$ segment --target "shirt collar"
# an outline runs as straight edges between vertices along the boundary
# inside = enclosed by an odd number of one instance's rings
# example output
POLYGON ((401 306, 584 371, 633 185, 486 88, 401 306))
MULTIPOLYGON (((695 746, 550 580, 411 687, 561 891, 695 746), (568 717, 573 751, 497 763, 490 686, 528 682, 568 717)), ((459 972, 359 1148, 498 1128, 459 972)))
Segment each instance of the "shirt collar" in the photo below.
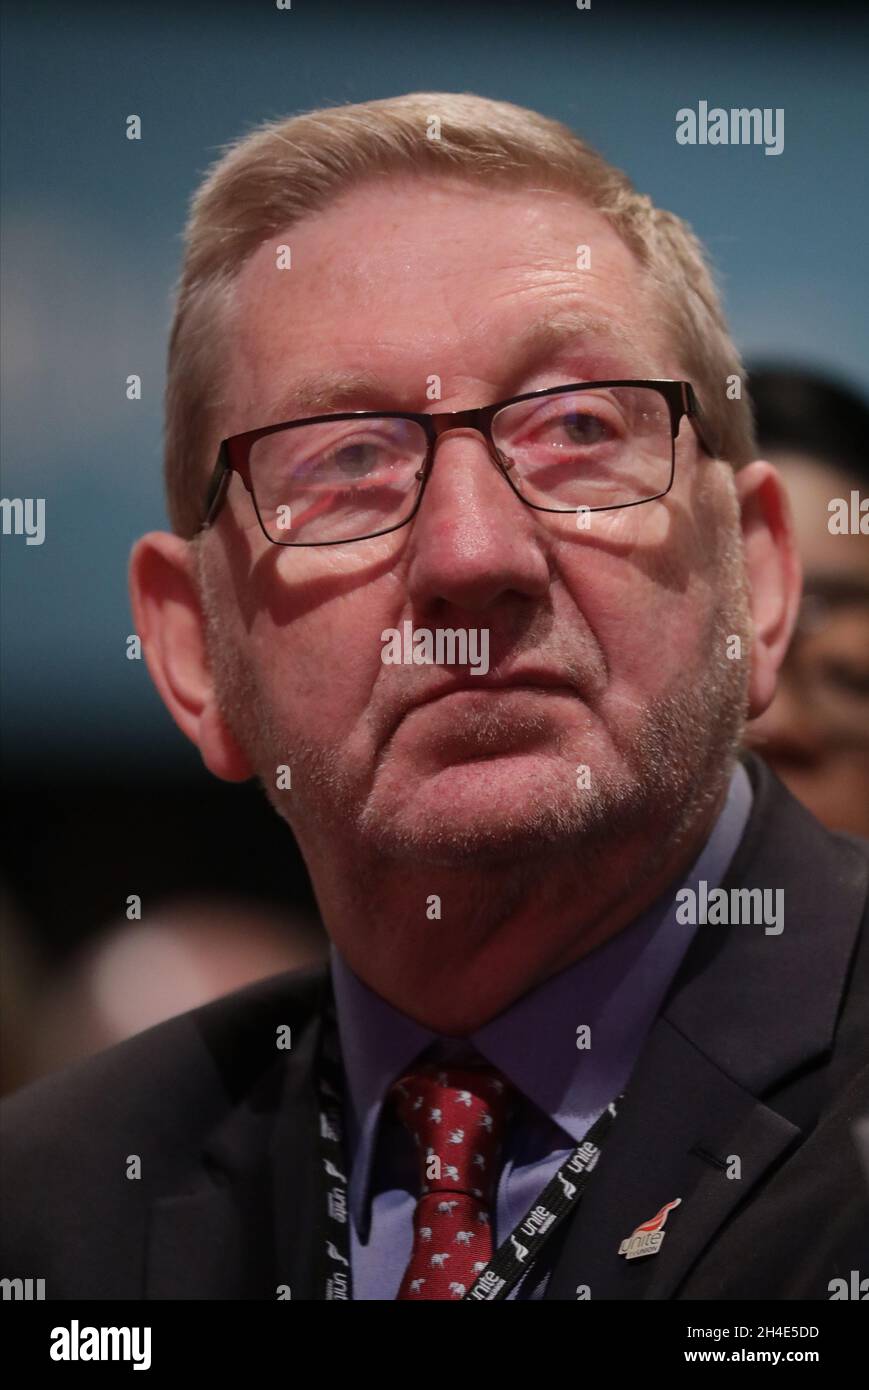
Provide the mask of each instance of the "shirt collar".
MULTIPOLYGON (((602 1109, 624 1088, 646 1035, 697 927, 676 922, 676 885, 671 885, 639 918, 602 945, 524 995, 470 1037, 468 1042, 578 1144, 602 1109), (577 1029, 588 1026, 591 1046, 579 1048, 577 1029)), ((450 1041, 423 1027, 376 994, 352 971, 332 942, 330 953, 339 1034, 346 1078, 345 1110, 352 1167, 349 1201, 358 1230, 364 1223, 377 1130, 385 1094, 394 1080, 432 1043, 450 1041)), ((725 804, 701 853, 679 886, 694 888, 703 879, 710 889, 720 883, 740 841, 752 805, 751 784, 743 765, 736 763, 725 804)))

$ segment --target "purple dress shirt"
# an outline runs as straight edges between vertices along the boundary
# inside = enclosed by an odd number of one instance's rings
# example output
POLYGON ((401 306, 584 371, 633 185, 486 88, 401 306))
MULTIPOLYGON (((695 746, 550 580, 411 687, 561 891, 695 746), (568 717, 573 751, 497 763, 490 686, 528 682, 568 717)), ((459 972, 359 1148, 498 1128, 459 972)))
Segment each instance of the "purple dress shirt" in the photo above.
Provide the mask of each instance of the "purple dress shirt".
MULTIPOLYGON (((608 1104, 624 1090, 645 1039, 697 927, 676 923, 676 891, 706 881, 710 891, 721 882, 741 838, 751 808, 752 790, 745 768, 737 762, 724 806, 705 846, 684 881, 671 887, 629 927, 523 996, 466 1040, 442 1037, 421 1026, 374 993, 352 972, 333 944, 330 949, 338 1026, 346 1074, 345 1127, 350 1165, 349 1207, 353 1300, 394 1300, 411 1253, 413 1216, 418 1192, 418 1159, 409 1135, 383 1103, 390 1085, 417 1061, 482 1058, 498 1068, 523 1097, 520 1115, 509 1131, 493 1214, 494 1249, 523 1219, 551 1178, 608 1104), (590 1025, 592 1047, 577 1049, 578 1025, 590 1025)), ((546 1273, 532 1268, 508 1297, 539 1300, 545 1289, 546 1273)))

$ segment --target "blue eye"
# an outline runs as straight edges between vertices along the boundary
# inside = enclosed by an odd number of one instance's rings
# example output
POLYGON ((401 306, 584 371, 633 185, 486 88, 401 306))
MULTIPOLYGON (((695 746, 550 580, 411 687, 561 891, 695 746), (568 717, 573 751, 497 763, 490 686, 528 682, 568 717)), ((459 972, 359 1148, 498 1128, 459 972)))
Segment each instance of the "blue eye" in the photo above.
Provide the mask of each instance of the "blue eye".
POLYGON ((356 442, 346 444, 335 450, 328 461, 343 474, 353 477, 364 476, 377 466, 380 459, 379 448, 369 442, 356 442))
POLYGON ((572 443, 587 445, 603 442, 611 436, 604 424, 598 417, 588 413, 574 413, 563 416, 560 422, 564 427, 572 443))

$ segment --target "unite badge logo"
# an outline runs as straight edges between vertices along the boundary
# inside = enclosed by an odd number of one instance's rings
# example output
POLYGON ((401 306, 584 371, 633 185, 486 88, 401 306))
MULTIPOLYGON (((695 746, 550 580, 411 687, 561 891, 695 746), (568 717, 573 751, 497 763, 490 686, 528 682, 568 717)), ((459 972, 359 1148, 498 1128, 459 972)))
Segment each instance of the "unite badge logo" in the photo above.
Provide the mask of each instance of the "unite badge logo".
POLYGON ((663 1229, 669 1212, 680 1204, 682 1199, 677 1198, 663 1206, 654 1217, 638 1226, 629 1237, 621 1242, 618 1253, 629 1259, 656 1254, 660 1249, 666 1234, 663 1229))

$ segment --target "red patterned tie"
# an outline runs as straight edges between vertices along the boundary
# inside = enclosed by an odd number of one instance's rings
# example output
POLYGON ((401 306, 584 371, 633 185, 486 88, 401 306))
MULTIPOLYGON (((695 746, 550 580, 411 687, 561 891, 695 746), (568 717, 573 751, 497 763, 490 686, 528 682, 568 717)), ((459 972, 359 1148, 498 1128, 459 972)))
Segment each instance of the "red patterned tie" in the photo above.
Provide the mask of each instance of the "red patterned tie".
POLYGON ((417 1146, 421 1173, 421 1193, 415 1210, 413 1250, 397 1296, 398 1299, 461 1299, 492 1256, 491 1210, 500 1166, 498 1160, 513 1095, 507 1081, 495 1068, 430 1064, 405 1075, 391 1087, 389 1094, 417 1146))

